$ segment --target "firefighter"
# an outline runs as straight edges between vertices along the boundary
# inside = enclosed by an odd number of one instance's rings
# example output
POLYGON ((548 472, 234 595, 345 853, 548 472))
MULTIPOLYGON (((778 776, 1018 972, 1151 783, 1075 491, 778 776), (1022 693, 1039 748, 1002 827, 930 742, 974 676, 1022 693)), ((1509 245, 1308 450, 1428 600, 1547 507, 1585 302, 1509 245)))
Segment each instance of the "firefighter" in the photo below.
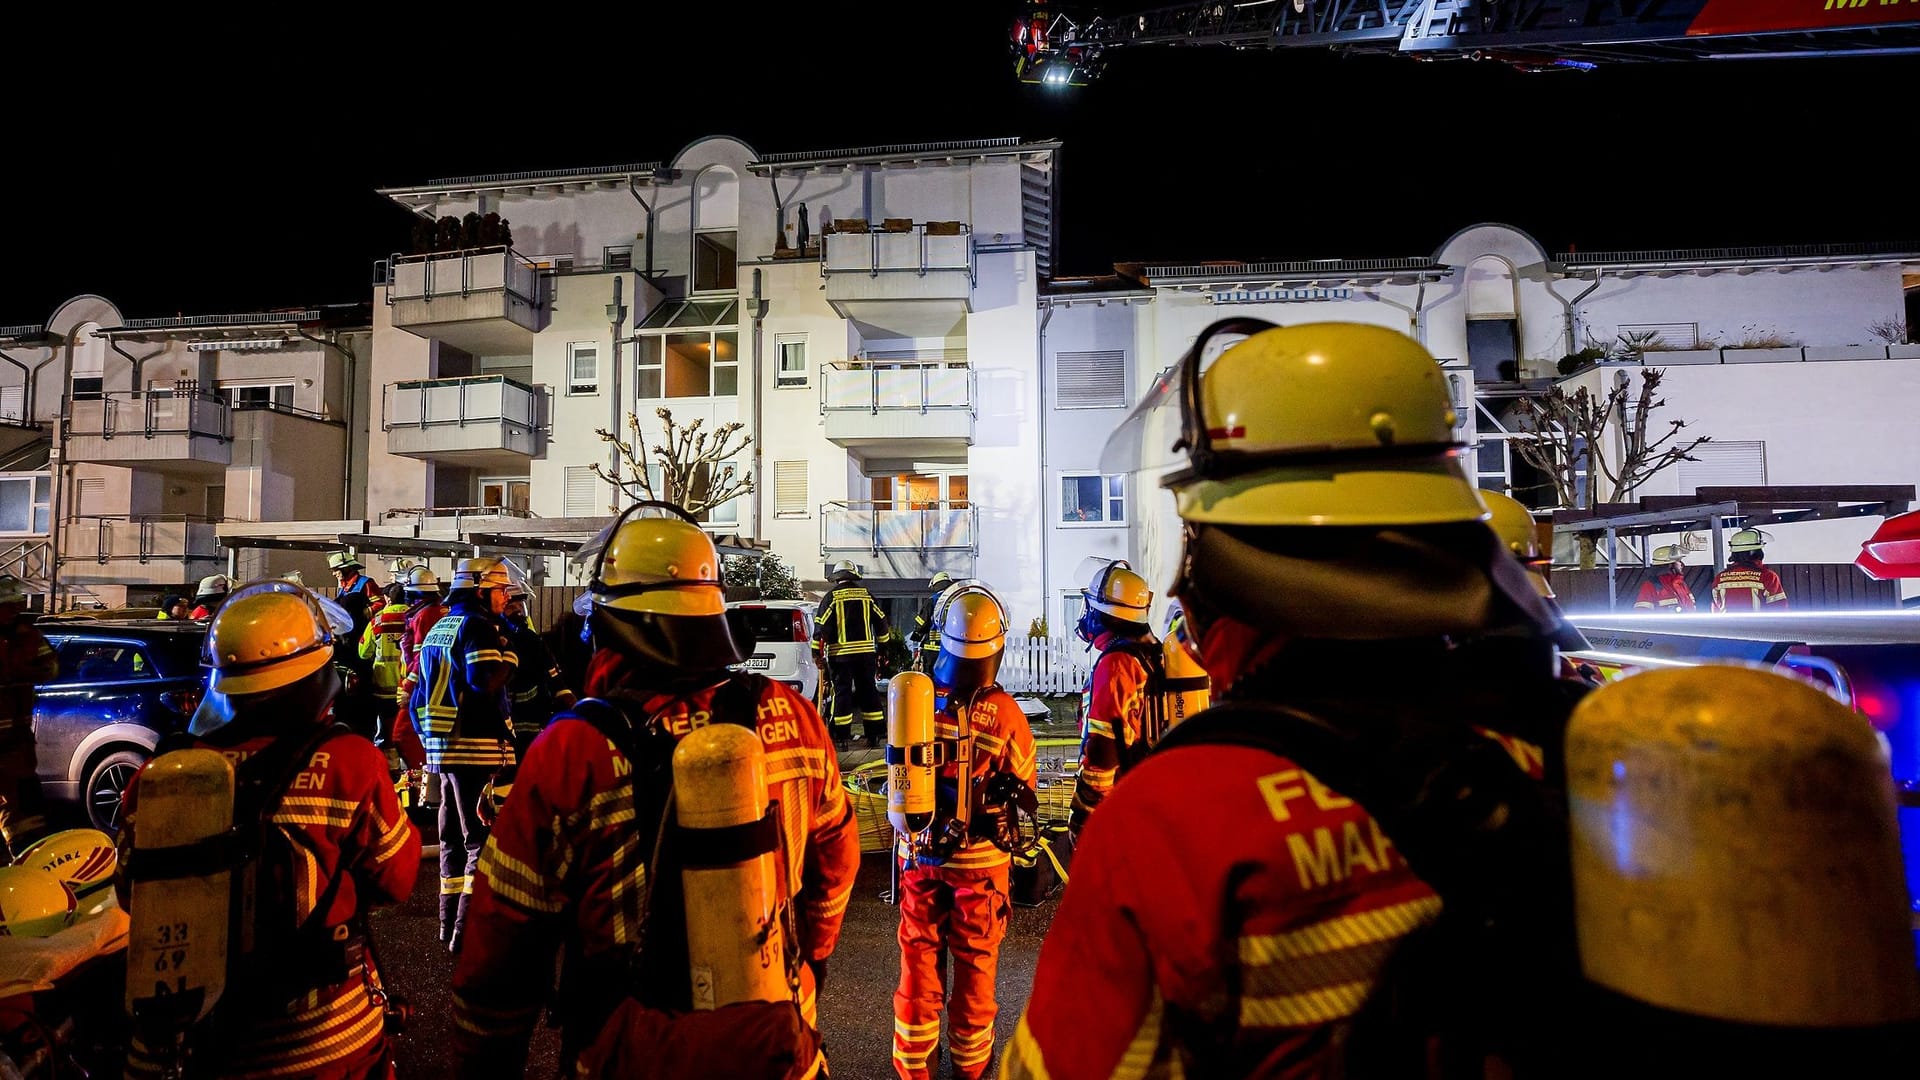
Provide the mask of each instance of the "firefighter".
POLYGON ((915 670, 930 671, 939 654, 940 638, 938 628, 933 622, 941 594, 952 582, 952 576, 944 570, 933 575, 929 582, 930 594, 916 613, 914 634, 909 637, 909 644, 916 650, 915 670))
POLYGON ((418 680, 418 651, 431 629, 448 611, 442 600, 444 589, 437 576, 424 565, 417 565, 406 571, 405 591, 409 606, 400 643, 403 676, 397 695, 400 703, 395 715, 391 743, 407 768, 421 771, 425 762, 425 753, 418 734, 420 726, 412 713, 411 703, 418 680))
POLYGON ((1556 622, 1526 574, 1486 525, 1487 512, 1461 464, 1453 409, 1439 364, 1411 337, 1380 327, 1335 322, 1278 328, 1254 319, 1215 322, 1108 442, 1103 472, 1165 469, 1184 527, 1173 589, 1212 679, 1215 707, 1184 722, 1100 804, 1076 849, 1071 880, 1041 951, 1031 999, 1002 1064, 1007 1077, 1066 1080, 1117 1075, 1324 1076, 1339 1067, 1344 1035, 1395 945, 1439 914, 1440 900, 1361 806, 1264 741, 1264 731, 1298 735, 1302 715, 1348 740, 1389 741, 1400 728, 1444 731, 1524 787, 1533 785, 1469 727, 1535 729, 1566 720, 1513 697, 1504 674, 1452 670, 1451 640, 1514 627, 1544 635, 1556 622), (1218 716, 1259 721, 1239 743, 1222 737, 1218 716), (1227 336, 1237 337, 1202 374, 1201 364, 1227 336))
POLYGON ((39 632, 25 606, 28 596, 24 582, 12 575, 0 575, 0 862, 10 862, 45 829, 44 800, 38 775, 33 719, 37 685, 51 681, 58 673, 57 658, 48 640, 39 632))
POLYGON ((1082 592, 1084 611, 1075 629, 1078 636, 1097 651, 1083 700, 1083 737, 1080 762, 1069 822, 1069 831, 1076 840, 1089 815, 1126 771, 1149 751, 1160 732, 1153 730, 1158 713, 1149 697, 1157 680, 1160 645, 1152 633, 1148 616, 1153 594, 1145 579, 1121 560, 1101 565, 1082 592))
POLYGON ((1642 582, 1633 608, 1668 614, 1693 613, 1696 609, 1696 600, 1685 579, 1682 547, 1676 545, 1663 545, 1653 551, 1651 561, 1660 568, 1654 577, 1642 582))
POLYGON ((575 703, 575 694, 565 684, 558 664, 543 638, 532 626, 526 609, 527 589, 516 582, 509 586, 503 618, 511 634, 514 651, 519 661, 509 685, 512 725, 517 756, 523 758, 532 741, 558 711, 569 708, 575 703))
MULTIPOLYGON (((260 788, 259 798, 235 798, 236 830, 253 828, 246 809, 263 816, 264 866, 290 866, 298 872, 247 874, 254 890, 245 903, 256 923, 229 941, 226 983, 212 1018, 217 1027, 192 1043, 186 1077, 307 1077, 342 1080, 391 1076, 386 1017, 390 998, 365 937, 369 909, 404 902, 411 893, 421 857, 421 838, 396 801, 382 756, 369 742, 328 721, 340 683, 331 655, 334 635, 316 597, 292 583, 269 579, 237 589, 209 627, 206 654, 211 670, 208 698, 194 716, 184 746, 217 750, 236 764, 237 789, 260 788)), ((181 879, 177 870, 143 878, 139 836, 144 812, 159 814, 159 807, 142 807, 138 779, 128 789, 121 837, 121 899, 139 926, 143 902, 164 903, 164 887, 181 879)), ((175 1061, 136 1030, 128 1055, 128 1076, 164 1076, 175 1061)), ((167 761, 166 746, 147 769, 167 761)))
POLYGON ((404 582, 396 580, 385 589, 385 603, 369 620, 360 637, 358 648, 359 658, 367 664, 375 699, 375 725, 373 739, 376 746, 387 747, 392 740, 395 717, 402 705, 401 688, 405 674, 399 641, 405 631, 409 606, 406 602, 404 582))
POLYGON ((850 561, 841 561, 830 575, 835 583, 816 609, 816 631, 824 646, 832 692, 831 728, 837 748, 844 750, 850 746, 853 720, 858 717, 869 749, 884 741, 885 715, 878 683, 878 643, 889 631, 885 614, 861 582, 861 576, 850 561))
POLYGON ((1749 528, 1736 531, 1730 539, 1729 548, 1732 553, 1729 565, 1712 579, 1712 612, 1784 611, 1788 609, 1788 601, 1780 575, 1765 565, 1763 545, 1767 537, 1759 530, 1749 528))
POLYGON ((357 596, 363 604, 370 606, 376 602, 381 594, 378 584, 364 573, 365 567, 352 551, 340 551, 329 554, 328 565, 339 587, 335 598, 351 612, 352 608, 347 602, 357 596))
POLYGON ((901 861, 899 884, 901 973, 894 999, 893 1070, 905 1080, 923 1080, 935 1074, 943 1008, 947 1015, 947 1046, 955 1078, 973 1080, 984 1075, 992 1061, 996 1010, 995 984, 998 956, 1010 913, 1009 877, 1012 854, 987 828, 999 813, 984 802, 997 783, 1011 782, 1030 791, 1036 776, 1036 748, 1025 713, 995 681, 1004 650, 1009 621, 999 600, 983 586, 969 584, 953 588, 943 599, 938 621, 942 647, 931 676, 940 700, 933 730, 940 741, 949 743, 949 757, 937 774, 942 793, 927 835, 947 843, 921 843, 902 835, 894 852, 901 861), (959 775, 955 754, 970 756, 967 815, 959 818, 959 775), (950 994, 943 971, 950 955, 953 974, 950 994))
MULTIPOLYGON (((815 1024, 815 994, 834 951, 859 863, 858 828, 825 724, 807 701, 785 685, 733 669, 751 653, 751 635, 730 625, 713 541, 688 517, 666 503, 639 503, 624 514, 603 550, 591 584, 589 625, 596 647, 584 689, 593 701, 560 713, 533 742, 493 831, 476 876, 468 945, 457 961, 454 979, 455 1058, 461 1077, 521 1077, 530 1034, 552 989, 555 954, 565 947, 559 993, 550 1013, 562 1030, 562 1073, 629 994, 656 1009, 686 1010, 690 991, 683 930, 656 908, 643 954, 634 954, 648 884, 678 880, 678 875, 649 864, 662 830, 663 773, 649 766, 694 728, 722 722, 754 726, 765 749, 767 796, 780 805, 781 883, 795 905, 800 1010, 815 1024)), ((689 912, 685 918, 721 918, 721 912, 689 912)))
POLYGON ((175 594, 170 594, 162 599, 156 619, 184 621, 191 617, 191 603, 186 597, 175 594))
POLYGON ((448 612, 428 633, 418 653, 418 675, 409 706, 425 752, 427 771, 441 778, 438 830, 440 849, 440 938, 455 954, 461 950, 473 876, 489 831, 480 807, 487 785, 515 763, 507 688, 517 664, 509 630, 500 617, 510 580, 504 563, 498 558, 461 559, 454 574, 448 612))
POLYGON ((226 598, 231 588, 229 580, 225 575, 216 574, 203 577, 197 587, 192 609, 189 613, 190 619, 204 621, 212 618, 226 598))

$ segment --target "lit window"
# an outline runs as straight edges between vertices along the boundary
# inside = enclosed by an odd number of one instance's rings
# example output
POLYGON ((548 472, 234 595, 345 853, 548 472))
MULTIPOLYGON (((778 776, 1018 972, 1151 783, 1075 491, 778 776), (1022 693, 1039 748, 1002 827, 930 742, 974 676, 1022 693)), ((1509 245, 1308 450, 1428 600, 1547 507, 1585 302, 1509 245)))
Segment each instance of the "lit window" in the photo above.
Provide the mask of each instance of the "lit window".
POLYGON ((636 367, 635 397, 642 400, 668 398, 732 397, 738 394, 738 368, 737 333, 700 331, 641 337, 636 367))
POLYGON ((1061 525, 1100 526, 1123 525, 1126 521, 1125 476, 1117 474, 1074 473, 1062 475, 1061 525))

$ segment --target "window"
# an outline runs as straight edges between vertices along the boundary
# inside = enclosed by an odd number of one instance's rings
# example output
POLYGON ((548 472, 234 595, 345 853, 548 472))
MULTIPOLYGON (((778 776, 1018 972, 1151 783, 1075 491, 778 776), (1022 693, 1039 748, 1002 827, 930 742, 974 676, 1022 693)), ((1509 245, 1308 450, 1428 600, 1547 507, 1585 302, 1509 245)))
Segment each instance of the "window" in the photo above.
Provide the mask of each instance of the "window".
POLYGON ((1679 462, 1677 467, 1679 483, 1683 491, 1690 492, 1699 487, 1724 487, 1763 486, 1767 484, 1766 445, 1763 440, 1748 441, 1713 441, 1693 448, 1688 454, 1699 460, 1679 462))
POLYGON ((151 677, 156 674, 153 665, 139 649, 122 642, 92 642, 72 640, 62 644, 58 651, 59 674, 54 681, 61 684, 123 681, 151 677))
POLYGON ((694 238, 693 279, 692 292, 736 291, 737 251, 737 234, 733 229, 697 232, 694 238))
POLYGON ((933 510, 942 508, 965 509, 968 505, 968 476, 964 473, 944 474, 900 474, 870 478, 871 499, 879 510, 933 510))
POLYGON ((231 407, 280 407, 291 408, 293 404, 293 382, 268 384, 222 384, 218 390, 231 407))
POLYGON ((25 386, 0 388, 0 420, 7 420, 17 422, 25 422, 25 386))
POLYGON ((100 516, 106 514, 105 482, 104 478, 77 478, 74 483, 75 489, 74 509, 71 513, 75 516, 100 516))
POLYGON ((1086 526, 1121 525, 1126 522, 1125 489, 1125 476, 1117 475, 1085 474, 1062 474, 1062 499, 1061 524, 1086 526))
POLYGON ((598 393, 597 343, 569 343, 567 347, 568 375, 568 395, 593 395, 598 393))
POLYGON ((17 475, 0 477, 0 533, 26 533, 43 534, 48 533, 49 501, 51 478, 45 475, 17 475))
POLYGON ((525 478, 483 478, 480 483, 482 507, 522 514, 527 514, 529 506, 529 480, 525 478))
POLYGON ((563 515, 570 518, 599 516, 601 502, 599 485, 603 482, 595 473, 591 466, 569 466, 564 469, 563 515))
POLYGON ((85 377, 75 376, 72 381, 72 400, 100 400, 104 394, 102 377, 98 376, 85 377))
POLYGON ((810 374, 807 363, 807 342, 804 336, 789 337, 783 336, 776 339, 777 366, 776 387, 801 387, 809 384, 810 374))
POLYGON ((1127 406, 1124 351, 1064 352, 1056 355, 1056 407, 1062 409, 1119 408, 1127 406))
POLYGON ((633 244, 616 246, 607 246, 603 248, 603 270, 627 270, 631 268, 632 260, 633 244))
POLYGON ((701 331, 642 336, 636 366, 636 399, 718 397, 736 396, 738 391, 737 334, 731 331, 701 331))
POLYGON ((774 463, 775 517, 805 517, 809 515, 808 494, 808 462, 804 460, 794 461, 779 461, 774 463))

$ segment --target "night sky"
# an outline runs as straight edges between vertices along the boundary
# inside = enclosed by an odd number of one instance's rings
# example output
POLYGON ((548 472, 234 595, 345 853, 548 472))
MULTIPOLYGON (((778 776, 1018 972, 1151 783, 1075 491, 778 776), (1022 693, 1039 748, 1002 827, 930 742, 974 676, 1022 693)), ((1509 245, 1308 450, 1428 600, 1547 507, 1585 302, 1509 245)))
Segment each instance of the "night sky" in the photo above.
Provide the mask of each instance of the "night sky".
POLYGON ((18 48, 10 59, 12 151, 0 171, 12 220, 0 324, 42 322, 61 301, 84 291, 104 294, 132 318, 367 300, 373 260, 406 245, 409 217, 373 189, 463 174, 666 160, 701 135, 734 133, 762 152, 1012 136, 1061 139, 1059 274, 1105 273, 1116 262, 1428 256, 1457 228, 1487 220, 1526 228, 1551 251, 1838 242, 1920 242, 1920 222, 1903 163, 1914 143, 1907 106, 1920 63, 1915 57, 1683 62, 1528 75, 1498 64, 1339 56, 1319 50, 1131 49, 1117 52, 1099 83, 1071 91, 1018 84, 1005 45, 1011 9, 992 2, 798 5, 767 15, 756 5, 636 6, 637 15, 509 6, 462 18, 467 29, 432 29, 426 10, 333 25, 260 10, 241 26, 182 28, 174 22, 47 25, 48 48, 18 48))

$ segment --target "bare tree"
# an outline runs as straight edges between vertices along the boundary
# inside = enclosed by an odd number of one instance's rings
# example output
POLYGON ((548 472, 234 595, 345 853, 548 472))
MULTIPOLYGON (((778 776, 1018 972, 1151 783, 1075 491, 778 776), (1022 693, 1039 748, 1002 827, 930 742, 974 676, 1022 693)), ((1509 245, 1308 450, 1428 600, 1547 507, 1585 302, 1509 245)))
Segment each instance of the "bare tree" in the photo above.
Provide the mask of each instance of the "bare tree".
POLYGON ((1651 477, 1681 461, 1699 460, 1690 453, 1711 438, 1703 435, 1679 443, 1688 421, 1671 420, 1657 437, 1648 436, 1653 413, 1667 403, 1657 395, 1664 371, 1650 368, 1642 370, 1637 394, 1631 378, 1623 379, 1602 395, 1580 386, 1570 392, 1558 385, 1539 397, 1523 398, 1513 447, 1523 459, 1546 475, 1553 486, 1556 505, 1573 509, 1626 500, 1651 477), (1619 431, 1618 447, 1608 434, 1619 431), (1579 482, 1581 472, 1587 474, 1584 488, 1579 482))
POLYGON ((596 475, 633 499, 670 502, 697 518, 710 509, 753 490, 752 474, 725 462, 744 451, 752 440, 740 422, 724 423, 710 432, 702 431, 704 421, 699 418, 678 426, 668 408, 656 408, 665 436, 648 448, 636 414, 628 413, 628 438, 624 440, 606 429, 595 430, 603 442, 612 443, 627 467, 628 478, 616 478, 599 464, 592 466, 596 475), (657 488, 647 466, 659 468, 659 484, 657 488))

